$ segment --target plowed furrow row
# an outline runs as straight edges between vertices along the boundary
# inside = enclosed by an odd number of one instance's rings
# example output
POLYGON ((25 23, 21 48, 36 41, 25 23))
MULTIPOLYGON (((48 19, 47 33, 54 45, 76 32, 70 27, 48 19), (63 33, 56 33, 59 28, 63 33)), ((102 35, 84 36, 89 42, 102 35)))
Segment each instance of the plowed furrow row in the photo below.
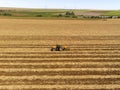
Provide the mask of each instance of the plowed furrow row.
POLYGON ((70 39, 99 39, 97 40, 102 39, 106 39, 104 40, 109 39, 109 40, 116 39, 120 39, 120 36, 119 35, 115 36, 117 35, 111 36, 108 35, 104 36, 87 36, 89 35, 85 36, 87 35, 77 36, 61 36, 63 37, 59 36, 31 36, 33 35, 25 36, 16 36, 18 35, 11 36, 7 35, 7 36, 2 35, 1 37, 0 35, 0 39, 5 40, 44 40, 42 39, 47 40, 54 40, 57 39, 57 40, 61 39, 59 40, 63 39, 64 41, 64 38, 72 40, 70 39))
POLYGON ((74 50, 78 51, 82 50, 83 51, 90 51, 90 50, 92 51, 95 50, 93 51, 98 50, 102 50, 100 51, 105 50, 105 51, 110 50, 120 50, 120 48, 72 48, 69 50, 74 51, 74 50))
POLYGON ((72 56, 70 57, 75 56, 120 56, 120 54, 111 54, 113 55, 107 54, 0 54, 0 58, 2 56, 22 56, 20 57, 25 56, 44 56, 42 57, 47 56, 45 57, 50 56, 62 56, 60 57, 68 56, 72 56))
POLYGON ((45 56, 37 56, 39 55, 33 56, 15 56, 17 55, 13 56, 2 55, 1 57, 0 55, 0 58, 120 58, 120 55, 59 55, 61 56, 57 55, 45 56))
MULTIPOLYGON (((25 51, 26 52, 30 51, 31 52, 41 52, 39 51, 43 52, 46 51, 44 52, 49 51, 51 51, 51 48, 0 48, 1 51, 0 52, 2 51, 3 52, 9 52, 7 51, 15 52, 19 52, 17 51, 21 52, 25 51)), ((93 48, 89 49, 82 49, 76 48, 78 49, 73 48, 75 49, 70 49, 70 51, 66 51, 68 52, 75 52, 73 51, 78 52, 82 52, 86 51, 90 52, 120 52, 120 49, 91 49, 93 48)), ((57 53, 57 51, 53 51, 55 52, 51 52, 53 53, 57 53)), ((63 53, 67 52, 65 51, 62 51, 60 53, 64 52, 63 53)), ((110 53, 108 53, 108 54, 109 54, 110 53)))
MULTIPOLYGON (((120 52, 118 51, 109 52, 109 51, 103 51, 101 50, 101 51, 76 51, 75 53, 74 51, 60 51, 60 52, 59 51, 53 51, 52 53, 50 50, 49 52, 37 52, 37 51, 33 51, 33 52, 0 52, 0 55, 71 55, 72 54, 72 55, 82 55, 82 54, 86 54, 86 55, 109 55, 109 54, 113 54, 113 55, 119 55, 120 52), (95 54, 91 54, 91 53, 95 53, 95 54), (105 53, 105 54, 102 54, 102 53, 105 53), (99 54, 96 54, 99 53, 99 54), (89 53, 90 53, 90 54, 89 53), (101 54, 100 53, 101 53, 101 54), (108 53, 108 54, 107 54, 108 53), (118 54, 117 54, 118 53, 118 54)), ((19 50, 19 49, 18 49, 19 50)), ((34 50, 34 49, 33 50, 34 50)))
MULTIPOLYGON (((73 48, 76 47, 83 48, 81 47, 86 48, 96 48, 94 47, 98 48, 96 47, 100 48, 104 48, 104 47, 108 48, 112 48, 113 46, 113 48, 120 47, 120 44, 66 44, 64 45, 68 45, 67 46, 72 48, 73 46, 73 48)), ((44 45, 40 44, 26 44, 28 43, 24 44, 23 43, 21 44, 0 44, 0 47, 15 47, 13 46, 18 47, 44 47, 42 48, 47 47, 45 48, 51 47, 57 45, 55 44, 48 44, 50 45, 42 44, 44 45)))
MULTIPOLYGON (((35 43, 24 43, 26 44, 22 43, 18 43, 16 44, 10 43, 6 43, 8 44, 0 44, 0 46, 15 46, 13 45, 22 46, 49 46, 47 47, 52 46, 57 44, 53 44, 49 43, 50 44, 37 43, 33 44, 35 43)), ((75 47, 73 46, 96 46, 94 47, 101 46, 107 46, 105 47, 115 46, 115 47, 120 45, 119 43, 115 44, 117 43, 109 44, 110 43, 106 44, 102 43, 90 44, 76 44, 72 43, 74 44, 68 44, 68 42, 66 45, 75 47)))
MULTIPOLYGON (((20 64, 25 65, 120 65, 120 62, 104 62, 106 61, 102 62, 92 62, 90 63, 92 64, 88 64, 91 62, 56 62, 58 61, 54 62, 41 62, 37 63, 33 62, 35 63, 29 63, 31 62, 27 63, 11 62, 9 63, 2 62, 4 63, 0 62, 0 65, 22 65, 20 64)), ((14 61, 15 61, 15 60, 14 59, 14 61)))
POLYGON ((0 38, 2 40, 65 40, 65 38, 68 40, 72 40, 70 39, 75 40, 119 40, 120 38, 120 36, 114 36, 116 35, 112 36, 108 36, 110 35, 106 36, 108 35, 104 36, 85 36, 87 35, 83 36, 85 35, 81 36, 61 36, 63 37, 59 36, 15 36, 17 35, 11 36, 6 36, 2 35, 0 38))
POLYGON ((96 90, 94 89, 99 90, 105 90, 103 89, 107 90, 105 89, 109 90, 113 90, 116 89, 114 90, 118 89, 119 90, 120 86, 120 85, 116 84, 111 84, 107 85, 6 85, 0 86, 0 89, 3 90, 3 89, 6 90, 32 90, 30 89, 37 90, 47 90, 45 89, 49 90, 53 89, 54 90, 54 89, 58 90, 58 88, 63 90, 66 89, 64 90, 68 89, 67 90, 73 89, 71 90, 88 90, 86 89, 90 90, 88 89, 92 90, 96 90))
POLYGON ((26 80, 27 79, 21 80, 16 80, 18 79, 14 80, 0 80, 0 85, 13 85, 15 83, 18 85, 24 85, 24 83, 27 85, 84 85, 82 84, 91 85, 98 85, 113 84, 120 84, 120 78, 109 78, 105 79, 107 78, 103 79, 47 79, 43 78, 45 79, 40 79, 26 80))
POLYGON ((48 54, 46 55, 53 54, 120 54, 120 51, 111 51, 113 52, 105 51, 71 51, 67 52, 69 51, 65 52, 54 52, 48 51, 50 52, 0 52, 0 54, 10 54, 8 55, 12 54, 16 54, 14 55, 20 54, 18 55, 23 54, 25 55, 30 54, 48 54))
MULTIPOLYGON (((108 49, 120 49, 119 45, 118 47, 105 47, 105 46, 101 46, 101 47, 99 46, 99 47, 95 47, 93 46, 93 47, 91 46, 91 47, 86 47, 84 46, 84 47, 80 47, 80 46, 79 47, 77 46, 76 47, 74 46, 74 47, 72 46, 71 47, 68 46, 69 48, 71 48, 71 49, 107 49, 108 48, 108 49)), ((50 48, 53 47, 53 46, 50 47, 50 46, 15 46, 14 44, 13 46, 2 46, 0 45, 0 48, 50 48)), ((54 46, 56 46, 54 45, 54 46)))
POLYGON ((36 71, 26 71, 20 70, 21 71, 16 70, 18 71, 11 70, 13 71, 7 70, 7 71, 3 69, 4 70, 0 71, 1 76, 27 76, 25 75, 30 76, 34 75, 41 76, 45 75, 48 76, 54 76, 58 75, 63 76, 69 76, 67 75, 72 76, 87 75, 120 75, 120 71, 116 70, 111 70, 105 71, 103 70, 99 71, 95 71, 97 70, 93 71, 92 70, 90 71, 88 70, 84 71, 78 70, 80 71, 63 71, 65 70, 61 71, 39 71, 39 73, 36 69, 36 71))
POLYGON ((69 79, 67 80, 72 79, 109 79, 110 78, 115 79, 120 78, 120 75, 83 75, 73 76, 75 75, 71 76, 62 76, 58 75, 54 76, 47 76, 45 75, 41 76, 37 75, 39 76, 35 75, 30 75, 32 76, 2 76, 1 75, 0 80, 17 80, 15 79, 20 80, 27 80, 40 79, 52 79, 50 80, 55 79, 69 79))
POLYGON ((75 62, 120 62, 120 59, 118 58, 0 58, 0 62, 3 63, 7 63, 12 62, 10 63, 14 62, 18 63, 16 62, 25 63, 32 63, 30 62, 35 63, 37 63, 35 62, 40 63, 41 62, 42 63, 57 62, 72 62, 70 63, 75 62))
POLYGON ((85 65, 77 66, 79 65, 73 66, 75 65, 71 66, 73 65, 67 65, 59 66, 61 65, 57 66, 59 65, 47 65, 49 66, 43 65, 35 65, 37 66, 29 65, 24 65, 22 66, 18 65, 20 66, 16 65, 11 65, 13 66, 9 65, 2 65, 4 66, 0 66, 0 68, 4 68, 2 69, 7 68, 22 68, 20 69, 25 68, 34 68, 35 69, 40 68, 44 68, 42 69, 47 68, 54 68, 52 69, 57 68, 87 68, 85 67, 92 68, 120 68, 120 65, 100 65, 102 66, 98 65, 100 66, 92 65, 85 65))
MULTIPOLYGON (((91 47, 85 48, 87 47, 84 48, 83 46, 82 48, 78 47, 70 47, 69 46, 70 50, 74 51, 75 50, 120 50, 120 47, 108 47, 104 48, 103 46, 103 48, 101 47, 97 48, 99 47, 95 48, 93 47, 89 48, 91 47)), ((12 46, 13 47, 7 46, 9 47, 0 47, 0 48, 7 49, 12 49, 10 48, 15 49, 15 48, 18 49, 22 49, 20 48, 25 49, 23 48, 28 49, 46 49, 50 50, 52 48, 50 47, 38 47, 32 46, 34 47, 30 46, 32 47, 24 47, 20 46, 22 47, 18 47, 12 46)))
POLYGON ((44 64, 33 63, 35 64, 29 63, 30 64, 23 63, 21 66, 21 63, 16 63, 18 64, 12 63, 7 64, 9 63, 6 64, 5 62, 4 64, 0 64, 0 68, 22 68, 20 69, 25 68, 34 68, 35 69, 40 68, 44 68, 42 69, 47 68, 54 68, 52 69, 57 68, 120 68, 120 64, 119 63, 117 64, 111 64, 113 63, 109 64, 104 64, 100 63, 102 64, 98 64, 94 63, 96 64, 90 64, 89 66, 89 63, 83 64, 77 64, 73 63, 72 65, 70 64, 63 64, 65 63, 57 64, 59 63, 52 64, 48 64, 50 63, 46 64, 42 63, 44 64))
POLYGON ((119 72, 120 70, 119 68, 89 68, 85 67, 87 68, 57 68, 53 69, 49 68, 50 69, 46 68, 42 69, 42 68, 35 69, 31 68, 33 69, 29 68, 25 68, 19 69, 21 68, 16 68, 12 69, 14 68, 10 69, 12 68, 8 68, 2 69, 0 67, 0 71, 4 71, 8 72, 8 71, 12 72, 17 71, 15 72, 19 71, 23 72, 21 71, 31 71, 36 72, 49 71, 115 71, 119 72))

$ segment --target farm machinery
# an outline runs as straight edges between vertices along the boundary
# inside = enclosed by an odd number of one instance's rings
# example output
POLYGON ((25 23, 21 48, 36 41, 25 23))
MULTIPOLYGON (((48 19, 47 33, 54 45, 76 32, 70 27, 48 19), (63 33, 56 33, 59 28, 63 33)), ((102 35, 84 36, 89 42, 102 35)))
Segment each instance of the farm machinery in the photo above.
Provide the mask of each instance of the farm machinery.
POLYGON ((51 51, 69 51, 70 50, 67 46, 57 45, 53 47, 52 46, 51 51))

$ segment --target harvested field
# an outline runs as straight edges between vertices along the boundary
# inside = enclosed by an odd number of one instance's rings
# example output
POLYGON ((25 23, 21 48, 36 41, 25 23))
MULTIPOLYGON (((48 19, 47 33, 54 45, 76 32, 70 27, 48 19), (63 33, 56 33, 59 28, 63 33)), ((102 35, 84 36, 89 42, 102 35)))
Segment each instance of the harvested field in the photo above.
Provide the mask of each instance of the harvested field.
MULTIPOLYGON (((30 19, 0 19, 0 35, 21 35, 26 36, 31 35, 38 36, 79 36, 81 35, 96 36, 100 35, 99 36, 103 35, 101 36, 116 35, 120 35, 120 31, 118 30, 120 27, 120 20, 118 19, 109 20, 105 21, 101 20, 52 20, 30 19)), ((60 37, 56 38, 58 39, 60 37)))
POLYGON ((23 25, 21 18, 18 23, 15 19, 8 19, 8 26, 3 25, 6 23, 7 19, 2 19, 4 24, 0 23, 1 27, 0 40, 0 90, 119 90, 120 88, 120 34, 118 29, 120 26, 119 20, 112 20, 104 22, 105 21, 95 21, 91 22, 87 21, 71 20, 75 22, 61 20, 45 21, 41 23, 40 20, 31 20, 34 22, 27 22, 30 20, 23 19, 23 25), (50 51, 51 47, 57 44, 67 45, 70 49, 70 51, 62 51, 60 52, 56 51, 52 52, 50 51), (66 30, 69 23, 72 24, 67 28, 71 30, 66 30), (58 34, 54 29, 60 30, 58 34), (98 33, 97 32, 104 28, 106 28, 98 33), (97 29, 96 25, 101 27, 97 29), (23 26, 26 27, 23 30, 23 26), (46 31, 40 31, 44 29, 46 31), (37 30, 36 26, 39 27, 37 30), (30 25, 35 25, 35 27, 30 25), (55 25, 57 24, 59 28, 55 25), (73 33, 71 31, 74 30, 73 33), (80 28, 83 27, 85 28, 80 28))
MULTIPOLYGON (((48 40, 53 42, 55 37, 55 39, 59 38, 59 36, 54 36, 54 38, 51 36, 47 37, 43 36, 42 37, 28 36, 18 36, 5 36, 1 36, 0 39, 2 43, 0 45, 0 76, 0 89, 5 90, 24 90, 38 90, 36 89, 43 90, 48 90, 52 89, 57 90, 60 88, 60 90, 70 90, 68 89, 77 90, 84 90, 88 89, 86 87, 90 88, 88 90, 94 89, 101 90, 99 89, 108 90, 113 90, 120 89, 119 84, 120 86, 120 43, 118 43, 119 40, 120 42, 120 37, 118 36, 85 36, 71 36, 73 37, 67 36, 65 41, 68 42, 64 44, 66 44, 71 49, 70 51, 56 52, 51 52, 50 49, 55 44, 44 42, 42 44, 41 40, 48 40), (108 43, 107 44, 103 43, 99 43, 104 40, 108 43), (87 44, 83 44, 84 40, 89 42, 87 44), (92 45, 90 41, 95 41, 92 45), (111 41, 117 42, 115 43, 111 44, 111 41), (69 42, 66 41, 70 39, 72 40, 69 42), (70 44, 73 42, 77 42, 77 45, 76 43, 70 44), (32 41, 36 42, 38 43, 32 43, 32 41), (77 41, 80 41, 79 44, 77 41), (16 42, 19 42, 18 45, 16 42), (9 43, 7 42, 9 39, 9 43), (29 42, 28 44, 25 42, 29 42), (13 44, 14 41, 15 43, 13 44)), ((64 37, 60 38, 64 39, 64 37)), ((63 44, 65 43, 63 42, 61 43, 63 44)))

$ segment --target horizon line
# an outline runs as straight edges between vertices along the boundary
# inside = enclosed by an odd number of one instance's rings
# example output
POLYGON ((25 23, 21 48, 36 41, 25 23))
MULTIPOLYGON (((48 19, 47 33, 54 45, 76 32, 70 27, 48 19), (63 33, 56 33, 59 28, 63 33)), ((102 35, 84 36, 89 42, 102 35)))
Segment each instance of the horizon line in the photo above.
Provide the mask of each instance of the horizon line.
POLYGON ((56 9, 61 10, 59 9, 66 10, 120 10, 120 9, 97 9, 87 8, 89 9, 83 8, 46 8, 40 7, 42 8, 32 7, 0 7, 1 8, 11 8, 15 9, 13 8, 20 9, 56 9))

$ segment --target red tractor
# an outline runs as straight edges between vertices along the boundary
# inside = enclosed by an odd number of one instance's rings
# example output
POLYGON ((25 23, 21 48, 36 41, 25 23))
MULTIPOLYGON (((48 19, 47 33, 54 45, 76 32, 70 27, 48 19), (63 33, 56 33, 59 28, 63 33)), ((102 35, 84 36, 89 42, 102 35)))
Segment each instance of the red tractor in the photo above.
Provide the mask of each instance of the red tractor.
POLYGON ((69 51, 71 49, 67 48, 67 46, 57 45, 56 46, 51 48, 51 51, 69 51))

